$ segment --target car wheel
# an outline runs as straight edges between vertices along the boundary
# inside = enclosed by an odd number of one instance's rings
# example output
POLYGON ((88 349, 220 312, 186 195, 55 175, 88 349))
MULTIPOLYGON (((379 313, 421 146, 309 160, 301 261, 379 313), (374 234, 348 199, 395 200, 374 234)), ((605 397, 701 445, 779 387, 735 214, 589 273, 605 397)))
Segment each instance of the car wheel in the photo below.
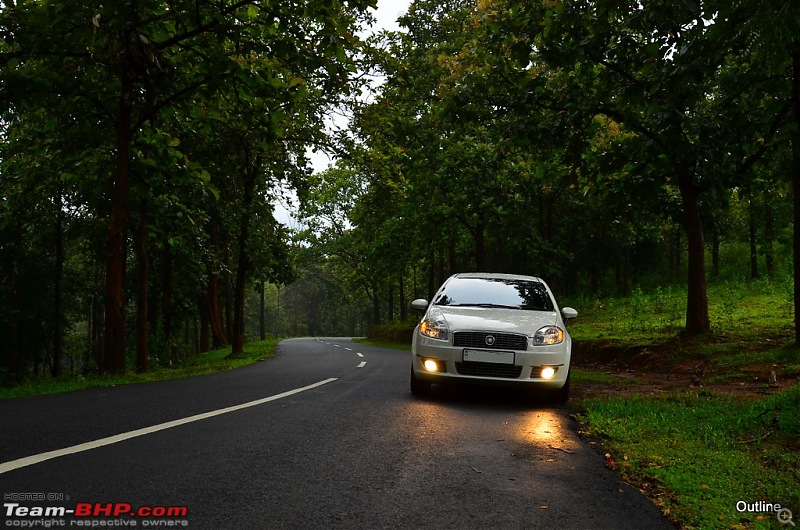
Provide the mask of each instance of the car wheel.
POLYGON ((431 391, 431 383, 426 381, 421 380, 417 378, 412 367, 410 375, 410 388, 413 395, 420 397, 428 396, 431 391))
POLYGON ((568 374, 565 384, 559 389, 551 390, 548 397, 551 402, 556 403, 562 404, 567 402, 569 398, 570 390, 570 377, 571 373, 568 374))

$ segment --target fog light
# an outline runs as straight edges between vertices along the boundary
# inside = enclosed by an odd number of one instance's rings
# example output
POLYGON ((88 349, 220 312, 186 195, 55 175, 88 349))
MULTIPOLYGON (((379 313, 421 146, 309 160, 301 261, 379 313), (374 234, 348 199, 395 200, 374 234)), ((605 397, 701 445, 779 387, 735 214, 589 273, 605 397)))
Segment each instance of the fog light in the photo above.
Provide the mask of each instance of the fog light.
POLYGON ((540 374, 540 378, 548 380, 551 379, 555 376, 556 372, 556 369, 552 367, 545 367, 541 370, 540 374))
POLYGON ((429 359, 427 359, 423 361, 423 365, 425 369, 429 372, 437 372, 439 367, 438 368, 438 364, 435 360, 429 359))

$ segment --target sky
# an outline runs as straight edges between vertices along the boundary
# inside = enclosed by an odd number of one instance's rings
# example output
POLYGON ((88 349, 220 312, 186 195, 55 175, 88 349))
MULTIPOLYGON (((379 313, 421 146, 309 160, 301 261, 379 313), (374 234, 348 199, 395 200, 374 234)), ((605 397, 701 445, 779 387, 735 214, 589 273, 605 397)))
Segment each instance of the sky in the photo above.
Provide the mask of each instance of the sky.
MULTIPOLYGON (((377 10, 370 10, 376 21, 368 31, 361 35, 363 39, 371 34, 383 30, 398 30, 397 18, 406 13, 412 0, 377 0, 377 10)), ((291 199, 278 201, 275 207, 275 218, 279 221, 290 226, 294 226, 298 223, 291 216, 292 205, 286 203, 291 201, 295 194, 289 194, 291 199)), ((328 167, 331 163, 331 159, 324 153, 319 152, 311 154, 311 162, 315 171, 322 171, 328 167)))

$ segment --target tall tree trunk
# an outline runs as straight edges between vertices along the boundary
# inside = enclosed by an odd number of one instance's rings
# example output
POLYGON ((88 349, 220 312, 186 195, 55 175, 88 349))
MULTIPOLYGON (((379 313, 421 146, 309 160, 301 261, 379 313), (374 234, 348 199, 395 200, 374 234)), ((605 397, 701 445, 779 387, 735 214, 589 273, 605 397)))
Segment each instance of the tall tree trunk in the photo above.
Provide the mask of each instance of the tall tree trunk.
POLYGON ((210 336, 209 329, 210 327, 208 305, 206 296, 201 297, 199 302, 200 320, 199 327, 200 325, 200 331, 198 353, 204 353, 209 351, 210 347, 210 336))
POLYGON ((433 247, 430 247, 428 253, 428 262, 429 264, 427 272, 427 299, 430 303, 435 293, 435 253, 433 247))
POLYGON ((210 242, 212 253, 212 258, 208 268, 208 283, 206 293, 206 307, 208 311, 208 318, 211 329, 212 339, 212 345, 215 349, 220 348, 228 343, 227 335, 223 326, 219 305, 219 274, 215 262, 218 250, 219 242, 219 228, 216 220, 212 218, 210 229, 210 242))
POLYGON ((373 280, 371 283, 371 297, 373 304, 373 325, 375 326, 380 325, 381 321, 380 306, 380 300, 377 281, 373 280))
POLYGON ((21 347, 22 333, 21 335, 23 309, 21 303, 21 276, 23 253, 24 248, 23 244, 22 229, 22 224, 19 219, 16 224, 17 239, 14 248, 13 275, 12 294, 12 313, 10 331, 10 354, 9 365, 10 375, 13 381, 17 381, 21 379, 22 375, 22 362, 21 347))
POLYGON ((164 250, 163 254, 162 291, 161 308, 163 332, 165 345, 169 350, 171 356, 173 352, 173 340, 174 330, 172 314, 173 310, 172 254, 171 248, 168 237, 165 235, 163 243, 164 250))
POLYGON ((719 276, 720 256, 720 231, 718 223, 716 220, 713 224, 712 233, 712 276, 716 278, 719 276))
POLYGON ((767 274, 771 279, 774 275, 775 271, 775 266, 774 249, 773 244, 775 236, 773 213, 769 200, 764 200, 764 235, 763 242, 765 257, 767 274))
POLYGON ((57 185, 57 191, 55 204, 56 208, 55 216, 56 220, 55 229, 55 257, 53 314, 53 357, 51 365, 51 376, 56 377, 61 376, 62 370, 61 366, 63 351, 62 293, 62 283, 64 263, 63 220, 63 209, 61 189, 61 183, 59 178, 57 185))
POLYGON ((748 213, 749 235, 749 251, 750 273, 750 277, 753 281, 759 278, 757 245, 757 229, 755 215, 754 201, 752 197, 748 200, 748 213))
POLYGON ((225 327, 225 334, 229 342, 233 342, 233 306, 234 302, 233 287, 233 282, 231 277, 230 242, 226 237, 223 246, 223 254, 224 272, 223 276, 224 292, 224 305, 225 327))
POLYGON ((699 206, 699 192, 697 188, 689 179, 685 172, 681 172, 678 176, 678 182, 684 211, 688 248, 687 304, 685 330, 686 336, 694 336, 710 331, 710 324, 708 311, 707 288, 705 265, 705 250, 703 226, 699 206))
POLYGON ((403 276, 401 275, 398 282, 399 288, 399 295, 400 299, 399 303, 400 313, 400 321, 404 323, 407 319, 407 309, 405 289, 404 280, 403 276))
POLYGON ((261 282, 260 294, 259 307, 259 336, 262 341, 266 340, 266 315, 265 306, 266 302, 265 297, 266 283, 263 279, 261 282))
POLYGON ((394 302, 394 286, 390 281, 388 292, 388 322, 393 323, 395 319, 394 302))
MULTIPOLYGON (((106 261, 104 353, 103 368, 105 372, 120 374, 125 372, 126 366, 125 331, 124 298, 123 293, 126 256, 125 249, 125 238, 132 138, 132 102, 135 74, 130 66, 130 57, 125 57, 120 77, 120 98, 116 126, 116 172, 111 200, 111 210, 107 234, 106 261)), ((130 53, 126 45, 126 56, 130 53)), ((126 43, 131 37, 126 36, 126 43)))
POLYGON ((474 236, 475 247, 476 269, 477 272, 484 272, 486 269, 486 260, 485 237, 485 225, 483 221, 479 221, 475 227, 474 236))
POLYGON ((134 245, 138 268, 137 281, 137 319, 136 342, 136 357, 135 370, 140 373, 148 371, 149 355, 148 324, 149 280, 149 263, 146 249, 147 215, 146 203, 142 201, 140 212, 140 217, 134 237, 134 245))
POLYGON ((796 343, 800 344, 800 293, 800 227, 800 189, 800 43, 795 43, 792 48, 792 92, 791 96, 793 117, 795 125, 791 133, 792 155, 791 176, 793 187, 793 268, 794 290, 794 334, 796 343))
POLYGON ((242 354, 244 349, 244 313, 247 275, 250 267, 250 258, 247 250, 250 228, 250 214, 255 195, 256 181, 262 169, 262 163, 260 157, 256 157, 251 168, 245 171, 243 189, 243 205, 238 238, 238 254, 234 293, 234 306, 233 327, 231 335, 232 355, 242 354))

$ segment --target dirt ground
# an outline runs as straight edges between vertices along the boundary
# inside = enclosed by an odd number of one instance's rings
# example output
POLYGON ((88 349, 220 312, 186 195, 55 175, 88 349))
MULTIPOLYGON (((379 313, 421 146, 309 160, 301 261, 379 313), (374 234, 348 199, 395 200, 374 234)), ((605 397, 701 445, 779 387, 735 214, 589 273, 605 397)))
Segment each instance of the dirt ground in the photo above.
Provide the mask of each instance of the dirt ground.
MULTIPOLYGON (((592 382, 583 380, 573 385, 573 392, 578 398, 608 395, 655 395, 703 389, 736 396, 750 397, 767 396, 800 383, 800 374, 784 370, 771 364, 755 364, 739 367, 735 375, 713 370, 710 359, 694 359, 675 362, 673 353, 676 346, 675 341, 668 341, 662 344, 646 346, 627 346, 607 341, 590 341, 578 344, 574 348, 573 365, 585 371, 607 374, 618 378, 617 382, 592 382)), ((682 343, 681 348, 685 349, 686 345, 682 343)))

